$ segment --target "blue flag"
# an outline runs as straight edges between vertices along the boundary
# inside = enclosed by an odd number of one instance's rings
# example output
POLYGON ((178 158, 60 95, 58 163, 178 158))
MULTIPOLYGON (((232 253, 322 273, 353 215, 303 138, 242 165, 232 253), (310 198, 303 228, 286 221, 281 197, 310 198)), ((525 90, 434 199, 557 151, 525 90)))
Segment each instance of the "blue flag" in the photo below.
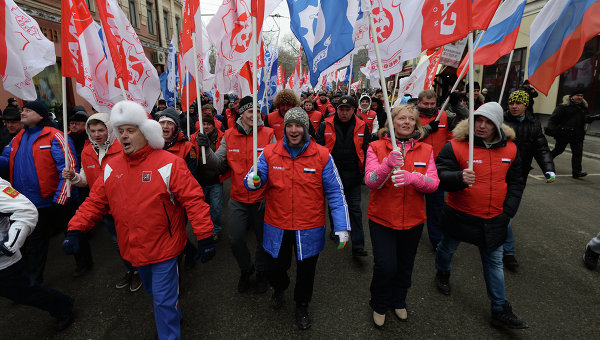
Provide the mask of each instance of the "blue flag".
POLYGON ((265 55, 264 59, 265 65, 261 70, 260 79, 259 83, 260 87, 257 96, 259 103, 260 101, 261 112, 265 115, 269 113, 269 109, 273 104, 273 100, 277 90, 277 79, 278 57, 277 44, 272 47, 265 49, 265 55))
POLYGON ((308 60, 311 84, 315 88, 321 73, 354 49, 353 33, 355 22, 360 14, 360 0, 286 0, 290 11, 291 29, 303 47, 308 60))
POLYGON ((163 96, 166 101, 168 106, 175 106, 177 95, 177 85, 179 81, 178 73, 177 56, 174 45, 174 37, 173 37, 169 46, 169 51, 167 59, 167 67, 166 71, 161 74, 159 78, 162 92, 163 96))

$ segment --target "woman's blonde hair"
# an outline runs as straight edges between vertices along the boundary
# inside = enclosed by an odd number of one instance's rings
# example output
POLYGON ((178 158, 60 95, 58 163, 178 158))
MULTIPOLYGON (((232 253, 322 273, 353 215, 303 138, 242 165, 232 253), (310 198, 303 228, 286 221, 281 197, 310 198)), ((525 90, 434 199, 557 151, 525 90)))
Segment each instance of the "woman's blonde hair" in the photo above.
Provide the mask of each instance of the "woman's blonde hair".
MULTIPOLYGON (((394 107, 391 112, 392 122, 396 116, 402 111, 407 110, 411 112, 415 115, 416 120, 415 129, 413 136, 418 132, 422 137, 424 133, 422 126, 421 120, 419 116, 419 112, 417 108, 414 104, 401 104, 401 105, 394 107)), ((389 120, 387 120, 383 128, 380 129, 377 134, 379 138, 385 135, 389 130, 389 120)))

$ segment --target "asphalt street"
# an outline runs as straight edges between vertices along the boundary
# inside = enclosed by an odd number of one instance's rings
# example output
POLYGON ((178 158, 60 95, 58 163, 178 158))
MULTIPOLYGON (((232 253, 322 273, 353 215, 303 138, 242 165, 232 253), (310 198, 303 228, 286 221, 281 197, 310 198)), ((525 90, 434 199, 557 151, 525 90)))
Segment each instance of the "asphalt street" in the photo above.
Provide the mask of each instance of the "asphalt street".
MULTIPOLYGON (((384 329, 375 329, 372 324, 371 310, 368 306, 370 281, 372 272, 372 256, 353 260, 350 247, 339 252, 329 239, 318 261, 313 299, 310 309, 313 320, 312 328, 306 331, 298 331, 294 323, 293 285, 286 293, 286 303, 280 311, 273 311, 268 304, 272 290, 262 295, 251 293, 239 294, 236 289, 239 271, 225 237, 217 245, 217 257, 208 263, 185 269, 182 274, 181 303, 183 313, 182 334, 185 339, 223 339, 244 338, 277 339, 302 338, 331 339, 354 338, 463 338, 584 339, 598 336, 598 305, 600 301, 600 270, 590 271, 582 265, 582 256, 586 243, 599 232, 600 211, 597 207, 600 199, 600 139, 589 136, 583 149, 597 157, 584 157, 583 167, 590 175, 577 181, 571 177, 570 154, 564 153, 556 159, 557 181, 546 185, 536 164, 531 173, 519 211, 514 221, 517 257, 520 266, 517 272, 505 271, 506 292, 515 313, 529 324, 530 328, 525 330, 502 330, 489 326, 490 314, 478 251, 474 246, 462 243, 454 257, 451 278, 452 296, 444 296, 437 292, 434 283, 434 253, 424 231, 418 251, 411 288, 408 297, 409 322, 401 323, 389 311, 384 329)), ((93 230, 91 242, 95 263, 93 270, 83 277, 73 279, 74 259, 63 254, 60 245, 63 235, 56 235, 51 242, 45 275, 46 285, 75 297, 76 321, 63 332, 55 333, 53 319, 46 313, 30 307, 16 305, 6 299, 0 300, 0 339, 154 339, 155 330, 151 298, 141 290, 134 293, 113 287, 125 270, 105 229, 100 225, 93 230)), ((366 250, 372 254, 365 213, 366 250)), ((367 206, 369 189, 363 188, 363 213, 367 206)), ((227 225, 227 208, 224 212, 225 230, 227 225)))

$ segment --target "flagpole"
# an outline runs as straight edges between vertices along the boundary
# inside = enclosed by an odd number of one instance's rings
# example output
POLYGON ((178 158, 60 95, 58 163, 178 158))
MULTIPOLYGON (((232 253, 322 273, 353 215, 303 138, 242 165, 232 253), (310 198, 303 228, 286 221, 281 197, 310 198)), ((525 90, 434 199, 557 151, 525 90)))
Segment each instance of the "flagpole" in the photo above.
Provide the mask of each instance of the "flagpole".
MULTIPOLYGON (((450 92, 450 94, 455 91, 463 77, 466 72, 467 68, 463 67, 460 74, 452 88, 450 92)), ((441 116, 448 104, 449 103, 450 95, 448 95, 441 108, 436 119, 438 122, 441 116)), ((477 49, 484 36, 486 32, 487 31, 482 31, 478 36, 478 38, 475 46, 474 49, 475 50, 477 49)))
POLYGON ((507 79, 510 69, 510 67, 512 60, 514 52, 514 49, 512 49, 510 54, 504 79, 503 78, 503 83, 498 101, 499 104, 501 104, 503 97, 504 92, 507 81, 507 79))
POLYGON ((394 150, 398 150, 395 135, 393 123, 391 115, 390 106, 388 97, 387 88, 385 82, 380 52, 379 45, 377 38, 376 33, 373 17, 371 11, 369 11, 369 19, 371 35, 374 44, 378 66, 378 71, 379 71, 381 87, 383 92, 384 99, 384 105, 387 117, 388 126, 390 134, 392 145, 394 150))
MULTIPOLYGON (((195 38, 196 32, 193 32, 192 35, 193 55, 195 75, 196 89, 196 95, 197 95, 196 99, 197 103, 200 103, 200 87, 197 61, 196 44, 195 38)), ((202 118, 202 114, 198 113, 199 121, 199 129, 200 133, 204 133, 202 118)), ((206 164, 206 155, 205 146, 201 147, 202 160, 202 164, 206 164)), ((188 127, 189 125, 189 113, 188 116, 188 127)), ((189 112, 189 106, 188 109, 189 112)))
POLYGON ((251 39, 253 57, 252 61, 252 84, 253 118, 252 116, 253 122, 253 137, 252 141, 253 145, 253 168, 254 176, 253 181, 257 182, 261 179, 258 177, 257 164, 257 97, 257 47, 258 41, 257 32, 256 13, 251 17, 252 27, 252 41, 251 39))
MULTIPOLYGON (((62 114, 63 122, 64 146, 65 166, 65 170, 70 170, 69 153, 68 135, 67 114, 67 107, 66 84, 66 77, 62 76, 62 92, 63 110, 62 114)), ((67 197, 71 197, 71 181, 65 178, 65 186, 67 193, 67 197)))
POLYGON ((124 100, 127 100, 126 91, 125 91, 123 83, 122 78, 118 78, 119 85, 122 92, 122 95, 124 100))
POLYGON ((469 69, 468 75, 469 79, 469 140, 469 158, 468 169, 473 171, 473 156, 474 134, 474 81, 473 58, 473 34, 471 31, 468 36, 468 47, 469 57, 468 61, 469 69))
POLYGON ((353 79, 353 54, 351 54, 350 59, 350 65, 349 69, 350 75, 348 76, 349 78, 348 88, 347 95, 350 95, 352 81, 353 79))
MULTIPOLYGON (((190 76, 188 71, 186 67, 185 73, 186 71, 186 104, 187 110, 186 114, 187 128, 187 135, 189 138, 190 134, 190 125, 189 110, 190 106, 189 99, 189 76, 190 76)), ((199 114, 200 116, 200 113, 196 113, 199 114)))
MULTIPOLYGON (((396 73, 395 77, 393 93, 392 94, 392 102, 395 102, 394 97, 395 93, 396 95, 397 84, 398 86, 398 82, 399 76, 398 78, 398 73, 396 73)), ((399 97, 399 92, 398 95, 395 97, 399 97)))

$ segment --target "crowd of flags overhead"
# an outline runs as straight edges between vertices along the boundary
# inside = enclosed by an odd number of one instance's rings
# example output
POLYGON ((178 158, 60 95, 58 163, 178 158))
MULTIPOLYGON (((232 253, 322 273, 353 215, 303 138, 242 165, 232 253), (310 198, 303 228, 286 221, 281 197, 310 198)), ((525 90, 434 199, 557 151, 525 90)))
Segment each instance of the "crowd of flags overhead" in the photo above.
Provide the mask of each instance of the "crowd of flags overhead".
MULTIPOLYGON (((284 68, 278 62, 277 43, 264 48, 261 31, 263 21, 283 0, 225 0, 206 27, 201 20, 200 0, 184 1, 182 32, 171 40, 166 71, 159 79, 156 69, 148 59, 134 30, 116 0, 96 0, 100 24, 94 21, 85 0, 66 0, 61 2, 62 76, 75 79, 77 93, 99 111, 106 111, 123 98, 140 102, 149 112, 161 94, 172 105, 181 94, 184 111, 196 98, 198 88, 213 97, 218 111, 222 110, 222 94, 233 92, 240 96, 248 95, 255 89, 252 85, 252 64, 257 63, 259 78, 258 99, 265 109, 271 106, 274 94, 286 86, 297 93, 309 89, 333 90, 331 82, 348 84, 353 89, 358 89, 365 75, 376 88, 379 75, 374 46, 370 34, 370 17, 379 47, 383 74, 387 77, 402 71, 403 62, 417 57, 427 50, 430 57, 398 86, 401 92, 414 94, 413 89, 427 88, 437 69, 441 47, 465 37, 470 31, 479 30, 480 47, 474 52, 475 64, 490 65, 513 50, 527 0, 416 0, 408 1, 386 0, 287 0, 292 31, 302 46, 308 65, 303 69, 300 56, 292 74, 286 80, 284 68), (351 56, 366 45, 369 51, 369 61, 361 69, 360 80, 352 79, 351 56), (210 73, 208 58, 211 45, 217 49, 215 73, 210 73), (252 51, 253 43, 258 47, 256 59, 252 51), (252 29, 253 17, 256 22, 256 38, 252 29)), ((531 84, 543 93, 547 93, 556 76, 573 66, 580 57, 586 42, 600 33, 600 2, 592 0, 548 0, 531 25, 528 77, 531 84)), ((56 62, 53 43, 45 38, 36 22, 11 0, 0 0, 0 16, 4 21, 0 26, 0 68, 4 89, 25 100, 34 100, 36 96, 32 78, 46 67, 56 62)))

